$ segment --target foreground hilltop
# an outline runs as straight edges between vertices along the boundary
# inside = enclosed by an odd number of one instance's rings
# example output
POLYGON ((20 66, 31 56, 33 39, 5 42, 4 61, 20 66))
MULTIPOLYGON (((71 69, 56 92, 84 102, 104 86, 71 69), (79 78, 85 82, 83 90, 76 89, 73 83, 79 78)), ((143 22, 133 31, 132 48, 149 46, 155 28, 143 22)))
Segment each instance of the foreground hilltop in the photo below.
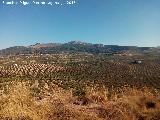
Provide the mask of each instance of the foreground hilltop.
MULTIPOLYGON (((17 46, 11 47, 4 49, 0 50, 0 54, 3 55, 9 55, 26 54, 38 54, 36 53, 45 54, 50 54, 59 53, 68 52, 70 53, 79 52, 98 53, 107 53, 111 54, 124 52, 128 51, 141 53, 147 51, 149 51, 153 49, 152 47, 143 47, 131 46, 127 46, 109 45, 97 44, 87 43, 79 41, 71 41, 71 42, 60 44, 62 43, 44 43, 46 44, 36 43, 35 45, 25 46, 17 46)), ((158 49, 157 47, 156 49, 158 49)))

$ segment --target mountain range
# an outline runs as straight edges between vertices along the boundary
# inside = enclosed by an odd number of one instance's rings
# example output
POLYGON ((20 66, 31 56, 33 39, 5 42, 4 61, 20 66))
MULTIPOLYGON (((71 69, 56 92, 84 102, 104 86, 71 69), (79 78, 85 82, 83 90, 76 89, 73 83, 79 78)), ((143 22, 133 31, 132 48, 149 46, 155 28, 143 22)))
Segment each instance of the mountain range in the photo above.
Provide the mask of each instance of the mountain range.
POLYGON ((103 53, 107 53, 111 54, 124 52, 129 51, 142 53, 143 52, 157 50, 155 51, 159 50, 159 47, 156 48, 152 47, 145 47, 129 46, 125 46, 111 45, 95 44, 78 41, 70 41, 72 42, 64 43, 47 43, 43 44, 41 43, 37 43, 33 45, 27 46, 15 46, 0 50, 0 55, 10 55, 27 54, 48 54, 61 53, 68 52, 66 53, 80 52, 95 53, 93 54, 103 53))

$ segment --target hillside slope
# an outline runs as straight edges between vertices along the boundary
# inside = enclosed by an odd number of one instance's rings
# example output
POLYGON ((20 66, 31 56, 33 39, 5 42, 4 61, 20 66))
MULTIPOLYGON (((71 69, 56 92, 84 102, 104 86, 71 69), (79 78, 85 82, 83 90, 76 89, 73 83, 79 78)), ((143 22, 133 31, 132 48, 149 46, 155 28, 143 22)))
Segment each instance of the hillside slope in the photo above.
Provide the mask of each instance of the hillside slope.
POLYGON ((150 47, 146 47, 128 46, 124 46, 112 45, 94 44, 88 43, 77 41, 73 41, 66 43, 62 44, 58 43, 48 43, 42 44, 38 43, 34 45, 26 46, 16 46, 0 50, 0 55, 9 55, 26 54, 33 54, 31 53, 38 54, 36 53, 45 54, 50 54, 66 52, 72 53, 75 52, 80 52, 97 53, 118 53, 126 51, 131 51, 140 53, 151 49, 150 47))

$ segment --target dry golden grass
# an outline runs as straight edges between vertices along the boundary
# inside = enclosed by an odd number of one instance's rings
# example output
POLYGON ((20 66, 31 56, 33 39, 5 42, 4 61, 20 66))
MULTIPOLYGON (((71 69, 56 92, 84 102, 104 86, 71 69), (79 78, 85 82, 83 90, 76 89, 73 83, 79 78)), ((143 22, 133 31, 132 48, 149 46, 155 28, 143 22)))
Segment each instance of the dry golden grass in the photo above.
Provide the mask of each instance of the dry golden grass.
POLYGON ((88 87, 86 89, 86 93, 80 96, 76 96, 73 94, 73 90, 65 90, 53 84, 48 85, 46 84, 44 88, 40 88, 42 89, 41 93, 36 96, 33 95, 33 88, 26 82, 15 82, 11 84, 7 93, 3 93, 0 97, 0 120, 160 120, 160 104, 159 93, 155 90, 147 88, 138 89, 136 88, 124 87, 117 91, 113 90, 111 94, 106 88, 88 87))

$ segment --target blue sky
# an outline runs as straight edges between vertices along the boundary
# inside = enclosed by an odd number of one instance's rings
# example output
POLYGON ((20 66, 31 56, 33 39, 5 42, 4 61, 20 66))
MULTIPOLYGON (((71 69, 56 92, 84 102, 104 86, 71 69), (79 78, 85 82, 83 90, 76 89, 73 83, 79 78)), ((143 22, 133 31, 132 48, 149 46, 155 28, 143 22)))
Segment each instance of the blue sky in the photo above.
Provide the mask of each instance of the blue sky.
MULTIPOLYGON (((55 5, 54 6, 30 5, 25 6, 19 5, 8 5, 2 4, 2 0, 0 0, 0 49, 12 46, 19 45, 27 45, 34 44, 38 42, 43 43, 54 42, 58 42, 62 43, 74 40, 83 41, 93 43, 111 44, 118 45, 156 46, 160 46, 160 0, 76 0, 77 3, 72 5, 61 5, 63 6, 55 5)), ((49 0, 52 1, 57 1, 55 0, 49 0)), ((66 2, 65 0, 60 1, 66 2)))

